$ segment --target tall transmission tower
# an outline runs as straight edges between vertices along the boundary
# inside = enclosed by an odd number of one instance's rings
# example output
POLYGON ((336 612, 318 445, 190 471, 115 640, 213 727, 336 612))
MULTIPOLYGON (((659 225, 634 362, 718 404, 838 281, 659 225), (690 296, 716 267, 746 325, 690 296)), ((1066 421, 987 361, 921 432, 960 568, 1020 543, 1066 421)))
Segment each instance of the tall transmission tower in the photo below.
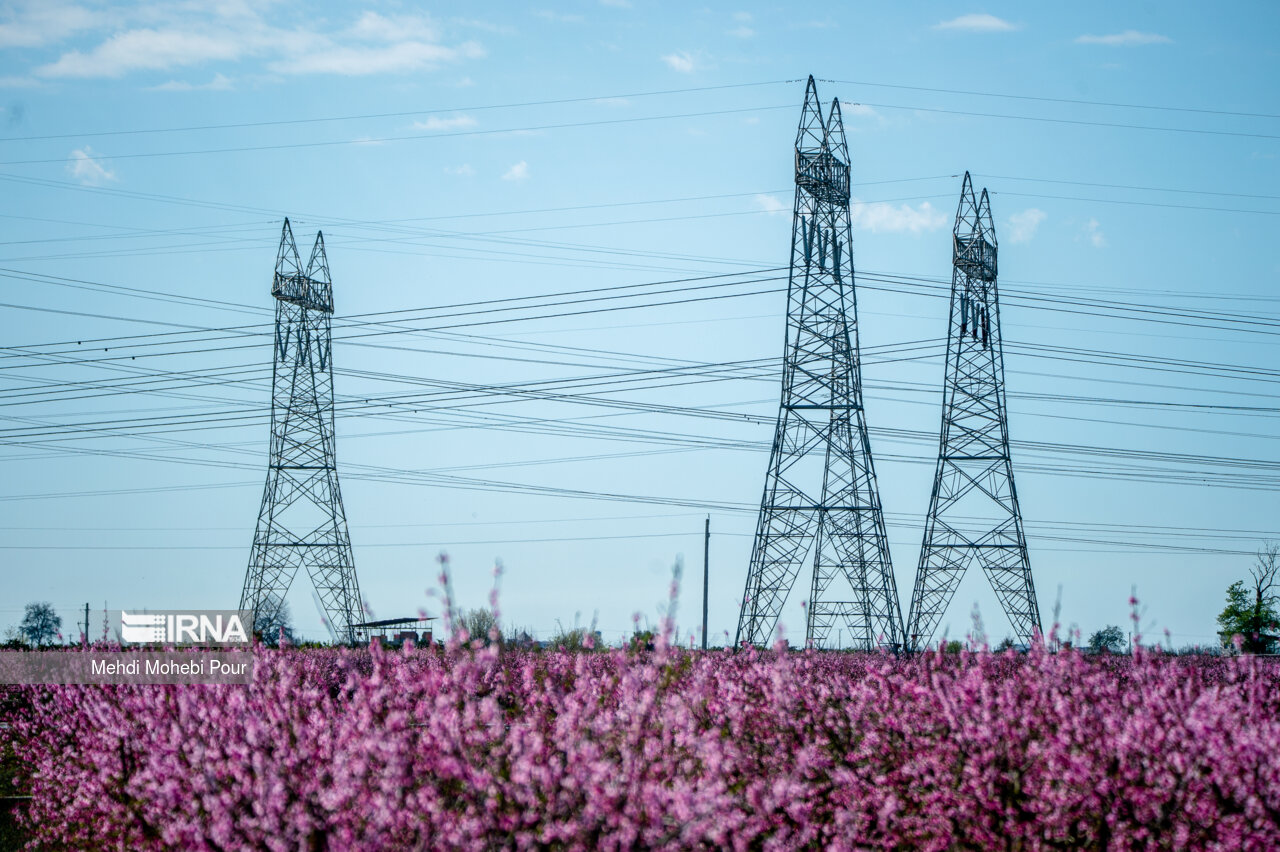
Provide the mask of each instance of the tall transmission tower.
POLYGON ((851 244, 849 156, 838 99, 825 117, 810 76, 795 145, 795 190, 786 337, 781 402, 737 632, 737 643, 767 644, 802 564, 813 553, 812 579, 806 612, 806 644, 825 647, 834 627, 847 628, 856 647, 901 646, 901 613, 870 450, 863 407, 851 244))
POLYGON ((939 456, 906 632, 913 649, 928 645, 969 564, 982 566, 1019 639, 1029 643, 1041 626, 1010 457, 997 286, 997 243, 986 188, 976 199, 970 176, 966 171, 953 234, 953 276, 939 456))
POLYGON ((307 266, 303 268, 288 219, 284 221, 272 288, 276 303, 270 453, 266 483, 240 604, 241 609, 253 609, 256 620, 263 612, 275 616, 299 567, 307 568, 331 627, 344 641, 355 642, 362 605, 339 485, 335 456, 333 373, 331 355, 332 286, 322 233, 318 233, 307 266))

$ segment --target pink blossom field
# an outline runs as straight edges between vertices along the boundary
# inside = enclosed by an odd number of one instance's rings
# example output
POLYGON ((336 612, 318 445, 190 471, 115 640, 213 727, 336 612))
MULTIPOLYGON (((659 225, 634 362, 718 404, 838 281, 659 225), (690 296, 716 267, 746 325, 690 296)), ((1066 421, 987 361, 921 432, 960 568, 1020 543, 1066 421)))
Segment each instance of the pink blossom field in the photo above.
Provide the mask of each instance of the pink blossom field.
POLYGON ((39 849, 205 850, 598 849, 1280 849, 1280 664, 1257 658, 1182 657, 1142 651, 1135 657, 1088 657, 1076 652, 926 654, 911 658, 832 652, 691 652, 669 648, 660 640, 656 651, 539 652, 489 648, 258 651, 252 686, 28 688, 0 732, 31 800, 19 819, 39 849))

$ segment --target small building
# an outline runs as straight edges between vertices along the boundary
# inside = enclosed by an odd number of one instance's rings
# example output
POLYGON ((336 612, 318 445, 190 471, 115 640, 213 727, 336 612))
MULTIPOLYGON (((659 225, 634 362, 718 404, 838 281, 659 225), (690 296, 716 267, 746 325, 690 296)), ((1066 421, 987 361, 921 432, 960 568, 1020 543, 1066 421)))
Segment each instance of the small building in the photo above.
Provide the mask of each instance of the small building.
POLYGON ((396 647, 401 645, 408 639, 419 645, 430 645, 433 640, 433 633, 429 625, 424 623, 436 620, 434 616, 413 618, 387 619, 362 623, 353 626, 368 638, 378 637, 384 646, 396 647), (424 628, 420 632, 416 629, 420 624, 424 628))

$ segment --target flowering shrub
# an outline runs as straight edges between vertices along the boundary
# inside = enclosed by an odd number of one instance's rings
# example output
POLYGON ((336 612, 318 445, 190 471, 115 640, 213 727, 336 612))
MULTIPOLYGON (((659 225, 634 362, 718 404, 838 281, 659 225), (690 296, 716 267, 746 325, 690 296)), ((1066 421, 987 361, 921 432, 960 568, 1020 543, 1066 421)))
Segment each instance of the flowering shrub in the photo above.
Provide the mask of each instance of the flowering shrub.
POLYGON ((259 651, 252 686, 31 688, 0 734, 25 768, 26 826, 41 849, 519 849, 728 848, 739 849, 1275 849, 1280 845, 1280 668, 1266 660, 1160 655, 1091 658, 1072 652, 926 654, 913 658, 822 652, 684 652, 658 640, 656 651, 534 652, 488 648, 259 651))

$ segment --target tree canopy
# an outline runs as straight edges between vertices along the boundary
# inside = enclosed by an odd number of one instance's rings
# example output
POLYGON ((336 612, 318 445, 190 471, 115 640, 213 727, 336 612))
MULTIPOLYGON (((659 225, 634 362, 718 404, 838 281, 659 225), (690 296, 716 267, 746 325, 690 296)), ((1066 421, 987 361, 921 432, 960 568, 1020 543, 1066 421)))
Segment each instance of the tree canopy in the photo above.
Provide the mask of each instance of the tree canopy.
POLYGON ((56 613, 51 603, 47 602, 33 602, 26 605, 24 617, 19 629, 24 638, 32 645, 40 646, 50 643, 59 635, 63 621, 56 613))
POLYGON ((1266 653, 1275 649, 1280 642, 1280 616, 1277 612, 1280 595, 1280 543, 1268 543, 1258 554, 1248 580, 1235 581, 1228 589, 1226 606, 1217 619, 1223 646, 1230 645, 1238 634, 1241 638, 1241 650, 1247 653, 1266 653))
POLYGON ((1108 625, 1093 633, 1090 638, 1087 646, 1089 650, 1098 653, 1104 652, 1111 653, 1120 653, 1124 650, 1125 634, 1118 625, 1108 625))

